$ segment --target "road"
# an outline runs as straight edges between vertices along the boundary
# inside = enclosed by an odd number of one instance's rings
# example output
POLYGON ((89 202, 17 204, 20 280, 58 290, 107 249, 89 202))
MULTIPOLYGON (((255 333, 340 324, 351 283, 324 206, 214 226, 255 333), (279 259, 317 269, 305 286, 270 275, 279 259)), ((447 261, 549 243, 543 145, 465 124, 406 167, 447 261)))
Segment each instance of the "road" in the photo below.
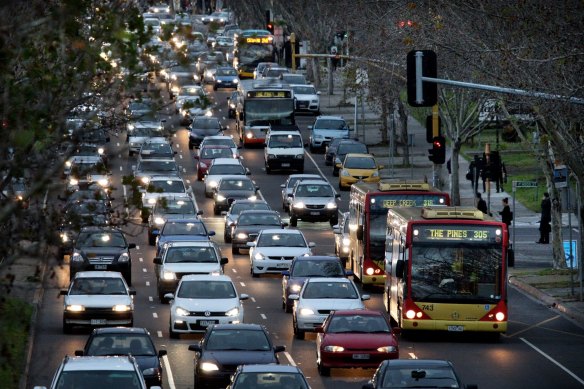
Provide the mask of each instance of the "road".
MULTIPOLYGON (((537 389, 556 387, 569 388, 584 388, 584 330, 512 288, 509 293, 510 318, 509 331, 496 343, 479 336, 436 334, 421 337, 400 339, 400 358, 425 358, 448 359, 454 363, 464 382, 478 384, 481 389, 526 387, 537 389)), ((280 355, 281 362, 301 367, 313 388, 359 388, 373 375, 373 370, 332 370, 332 377, 319 377, 316 367, 314 334, 307 334, 306 340, 298 340, 293 337, 291 314, 285 314, 281 307, 281 278, 272 275, 251 279, 248 254, 232 255, 230 245, 223 244, 223 218, 213 216, 212 201, 204 196, 204 184, 195 180, 193 153, 187 146, 187 130, 179 127, 172 139, 185 181, 193 187, 197 204, 209 229, 218 232, 213 238, 222 248, 223 255, 230 258, 224 272, 232 277, 240 293, 246 293, 253 297, 245 302, 245 321, 266 325, 275 343, 286 345, 286 352, 280 355)), ((193 354, 186 348, 198 340, 199 336, 183 336, 178 340, 171 340, 168 334, 169 306, 161 304, 157 300, 153 259, 155 250, 148 245, 145 226, 141 224, 138 215, 134 214, 130 223, 123 227, 130 241, 138 246, 133 252, 133 284, 137 291, 135 299, 135 326, 145 327, 152 333, 158 348, 168 349, 168 355, 165 359, 165 389, 184 389, 193 387, 193 354)), ((54 372, 65 354, 71 355, 84 344, 88 331, 79 331, 71 335, 62 335, 62 299, 58 295, 59 290, 68 284, 68 266, 51 261, 55 265, 46 278, 41 310, 38 315, 27 389, 37 385, 49 385, 54 372)), ((275 210, 281 211, 280 185, 285 181, 285 173, 268 175, 263 170, 263 149, 242 149, 241 154, 263 196, 275 210)), ((110 146, 116 204, 123 209, 123 198, 128 194, 121 183, 122 176, 130 174, 135 158, 128 159, 127 152, 122 152, 124 143, 122 137, 112 139, 110 146)), ((332 230, 327 222, 313 223, 299 222, 298 226, 310 241, 316 242, 315 254, 334 254, 332 230)), ((336 188, 337 178, 332 176, 330 167, 324 166, 323 154, 312 155, 306 152, 305 173, 322 173, 336 188)), ((368 291, 373 298, 365 303, 368 308, 383 309, 380 291, 368 291)), ((220 110, 219 117, 226 118, 225 100, 230 91, 214 92, 220 110)), ((536 241, 535 231, 519 228, 515 231, 522 242, 536 241)), ((297 122, 304 132, 314 118, 302 115, 297 122)), ((340 210, 347 209, 348 192, 341 192, 340 210)), ((235 136, 233 121, 223 119, 231 128, 226 132, 235 136)), ((519 261, 520 266, 525 265, 527 258, 519 261)))

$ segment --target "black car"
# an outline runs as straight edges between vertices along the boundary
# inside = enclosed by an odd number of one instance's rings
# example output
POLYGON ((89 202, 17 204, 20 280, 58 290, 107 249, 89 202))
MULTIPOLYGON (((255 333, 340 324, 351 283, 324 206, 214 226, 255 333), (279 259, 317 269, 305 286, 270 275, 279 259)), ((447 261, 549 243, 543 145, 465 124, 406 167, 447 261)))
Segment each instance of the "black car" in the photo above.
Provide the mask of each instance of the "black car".
POLYGON ((274 346, 265 327, 258 324, 215 324, 208 327, 200 343, 190 345, 189 350, 195 352, 194 365, 194 388, 216 388, 225 387, 229 384, 231 375, 235 372, 238 365, 247 364, 279 364, 277 353, 285 350, 285 346, 274 346))
POLYGON ((228 210, 230 205, 234 200, 241 199, 256 200, 259 188, 249 177, 240 175, 226 175, 221 177, 213 191, 214 205, 214 214, 218 215, 223 211, 228 210))
POLYGON ((189 127, 189 148, 191 149, 199 146, 202 141, 206 136, 217 135, 222 135, 225 128, 222 125, 217 117, 199 116, 201 117, 195 117, 193 121, 189 127))
POLYGON ((231 205, 228 211, 221 213, 225 216, 224 239, 224 243, 231 243, 232 239, 232 232, 235 228, 239 216, 242 211, 247 210, 272 210, 268 203, 264 200, 235 200, 231 205))
POLYGON ((349 153, 358 153, 367 154, 369 153, 368 148, 366 145, 358 141, 346 139, 339 143, 332 157, 333 171, 333 176, 338 176, 341 165, 344 160, 345 156, 349 153))
POLYGON ((237 223, 232 233, 232 253, 239 254, 240 249, 248 249, 247 242, 251 242, 256 239, 260 230, 271 228, 285 228, 289 223, 284 223, 281 219, 280 214, 276 211, 249 210, 241 212, 237 221, 237 223))
POLYGON ((83 349, 74 351, 76 356, 105 356, 132 355, 135 359, 143 375, 148 387, 155 386, 162 386, 162 379, 163 371, 161 359, 168 352, 165 350, 157 350, 149 332, 144 328, 133 327, 129 328, 125 327, 107 327, 103 328, 94 329, 87 340, 83 349))
POLYGON ((347 139, 341 138, 333 138, 330 143, 325 146, 325 152, 324 157, 326 166, 332 166, 334 161, 334 156, 336 152, 336 150, 341 141, 345 140, 347 139))
POLYGON ((70 259, 70 280, 72 280, 77 272, 89 270, 108 270, 121 272, 129 286, 131 283, 131 273, 132 263, 129 249, 137 248, 135 243, 128 243, 122 231, 112 227, 103 227, 89 226, 81 229, 76 239, 73 248, 73 252, 70 259))

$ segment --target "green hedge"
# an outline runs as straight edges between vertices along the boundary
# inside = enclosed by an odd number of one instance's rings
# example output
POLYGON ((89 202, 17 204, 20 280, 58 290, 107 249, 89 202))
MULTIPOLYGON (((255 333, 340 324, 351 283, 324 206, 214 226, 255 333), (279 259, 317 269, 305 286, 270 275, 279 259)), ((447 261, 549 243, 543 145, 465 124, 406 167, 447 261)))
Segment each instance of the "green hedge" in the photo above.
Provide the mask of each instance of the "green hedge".
POLYGON ((32 305, 19 300, 3 297, 0 302, 0 381, 4 389, 17 389, 19 385, 19 381, 23 373, 23 369, 25 362, 28 337, 33 309, 32 305))

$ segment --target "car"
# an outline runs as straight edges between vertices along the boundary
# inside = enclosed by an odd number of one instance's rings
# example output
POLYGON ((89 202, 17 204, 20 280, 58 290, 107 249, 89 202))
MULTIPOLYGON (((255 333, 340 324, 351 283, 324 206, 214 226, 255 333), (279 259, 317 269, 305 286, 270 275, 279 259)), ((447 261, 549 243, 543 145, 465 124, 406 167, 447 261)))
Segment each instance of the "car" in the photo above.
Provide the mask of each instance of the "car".
POLYGON ((339 258, 335 256, 308 255, 310 256, 298 256, 292 260, 289 270, 282 271, 282 307, 286 313, 292 313, 293 301, 288 296, 299 293, 306 279, 313 277, 347 277, 353 274, 351 270, 348 270, 343 267, 339 258))
POLYGON ((215 22, 219 25, 224 25, 230 21, 231 21, 232 17, 232 15, 228 12, 221 12, 217 11, 207 15, 203 16, 202 19, 203 24, 207 24, 215 22))
POLYGON ((214 117, 213 108, 214 106, 211 100, 206 96, 182 96, 180 100, 178 100, 176 105, 179 116, 179 124, 181 125, 190 126, 196 118, 205 118, 214 117))
POLYGON ((317 91, 313 85, 296 85, 290 85, 293 91, 295 99, 295 110, 299 112, 308 112, 316 115, 320 115, 320 91, 317 91))
POLYGON ((255 241, 246 243, 249 248, 250 264, 250 272, 253 277, 257 277, 261 274, 271 273, 280 275, 283 270, 289 269, 291 263, 294 258, 298 256, 312 255, 311 249, 317 245, 313 242, 307 242, 305 236, 300 230, 284 229, 265 229, 260 231, 255 241))
MULTIPOLYGON (((122 387, 125 389, 147 389, 147 385, 136 361, 133 356, 65 356, 53 377, 50 389, 74 388, 95 389, 122 387)), ((44 386, 35 386, 34 389, 48 389, 44 386)), ((150 389, 161 389, 161 386, 151 386, 150 389)))
POLYGON ((137 121, 130 121, 127 125, 127 134, 126 141, 128 144, 128 152, 130 157, 139 152, 143 143, 150 138, 155 137, 162 137, 165 135, 164 128, 165 119, 159 120, 153 117, 144 117, 137 121))
POLYGON ((380 174, 380 170, 385 167, 382 165, 378 165, 373 154, 349 153, 345 157, 339 171, 339 183, 338 185, 340 190, 348 190, 352 184, 359 181, 376 183, 381 180, 380 174))
POLYGON ((338 211, 337 200, 340 196, 327 181, 321 180, 301 180, 296 183, 292 191, 288 196, 290 197, 289 211, 290 217, 290 225, 295 228, 298 220, 309 221, 313 222, 318 221, 328 221, 332 227, 338 223, 338 211))
POLYGON ((171 12, 171 9, 169 5, 167 4, 155 4, 157 5, 153 5, 149 6, 148 11, 148 12, 156 14, 169 13, 171 12))
POLYGON ((214 62, 207 63, 205 67, 205 69, 202 76, 202 83, 205 84, 210 84, 214 83, 215 75, 217 71, 218 65, 217 63, 213 61, 214 62))
POLYGON ((114 200, 108 192, 108 191, 101 187, 97 186, 95 188, 87 189, 83 189, 77 190, 73 192, 66 198, 60 197, 59 199, 65 202, 63 209, 68 208, 72 204, 86 199, 103 201, 111 210, 112 206, 112 200, 114 200))
POLYGON ((190 241, 207 241, 216 234, 214 230, 208 230, 202 219, 197 216, 183 219, 171 219, 165 222, 156 237, 156 256, 160 255, 162 249, 167 242, 190 241))
POLYGON ((160 20, 157 18, 144 18, 144 22, 145 32, 147 32, 151 27, 153 35, 160 35, 160 34, 162 30, 160 20))
POLYGON ((232 136, 224 135, 209 135, 204 138, 200 144, 199 149, 205 146, 220 145, 224 145, 230 147, 234 158, 240 158, 239 152, 240 146, 236 145, 235 141, 234 141, 232 136))
POLYGON ((202 141, 206 136, 217 135, 223 135, 223 131, 226 129, 221 124, 219 118, 215 117, 199 116, 201 117, 195 117, 189 127, 189 148, 192 149, 198 147, 202 141))
POLYGON ((345 140, 344 138, 333 138, 325 147, 325 151, 324 158, 326 167, 327 166, 332 166, 334 162, 334 156, 339 143, 345 140))
POLYGON ((170 98, 172 99, 177 96, 182 86, 186 85, 190 85, 196 82, 196 78, 197 72, 195 66, 185 66, 177 65, 171 67, 168 71, 168 85, 167 83, 170 98))
POLYGON ((278 66, 278 64, 274 62, 259 62, 256 66, 256 67, 253 73, 253 78, 256 79, 261 78, 263 72, 265 68, 273 66, 278 66))
POLYGON ((228 106, 228 118, 232 118, 235 119, 235 116, 238 98, 238 93, 237 91, 233 91, 229 97, 227 98, 228 106))
POLYGON ((133 319, 134 307, 133 296, 137 293, 126 282, 120 272, 108 271, 83 271, 76 273, 68 288, 60 291, 60 295, 64 296, 63 311, 63 334, 70 334, 75 326, 93 327, 98 326, 133 326, 133 319))
POLYGON ((320 375, 329 376, 331 368, 375 368, 384 360, 399 358, 399 348, 396 336, 399 332, 399 328, 392 330, 388 316, 380 311, 372 310, 337 310, 330 313, 322 326, 316 329, 317 368, 320 375))
POLYGON ((225 175, 218 180, 217 185, 213 190, 213 196, 214 202, 213 209, 215 215, 220 215, 222 211, 228 210, 230 205, 234 200, 239 199, 257 200, 259 188, 250 178, 244 175, 225 175))
MULTIPOLYGON (((304 75, 299 73, 282 73, 280 76, 280 80, 284 81, 283 82, 292 86, 295 85, 308 85, 308 84, 304 75)), ((296 93, 295 91, 295 95, 296 97, 296 93)))
POLYGON ((111 173, 100 156, 74 156, 67 162, 70 162, 70 168, 69 173, 66 178, 66 189, 67 193, 71 193, 74 191, 81 189, 88 189, 91 187, 99 186, 105 189, 109 189, 111 185, 111 173))
POLYGON ((267 174, 271 174, 273 170, 295 170, 299 173, 304 173, 304 145, 301 134, 297 131, 277 131, 275 132, 269 131, 265 138, 264 159, 265 169, 267 174))
POLYGON ((300 367, 289 365, 261 364, 253 365, 244 365, 238 366, 231 378, 231 382, 227 389, 242 389, 255 388, 272 387, 282 389, 311 389, 300 367))
POLYGON ((343 212, 340 219, 339 224, 333 226, 333 229, 335 241, 335 254, 343 261, 343 265, 345 266, 350 254, 350 241, 349 218, 349 212, 343 212))
POLYGON ((229 384, 231 375, 235 372, 238 365, 245 364, 279 364, 278 353, 285 351, 285 346, 274 346, 267 330, 264 326, 257 324, 239 323, 241 324, 213 324, 208 327, 201 341, 195 344, 191 344, 188 349, 195 352, 194 365, 194 388, 216 388, 225 387, 229 384))
POLYGON ((234 324, 243 323, 244 317, 244 307, 242 302, 250 297, 246 294, 239 295, 232 280, 228 275, 198 275, 183 275, 175 291, 164 296, 171 301, 169 331, 170 337, 176 339, 183 333, 205 332, 208 326, 212 324, 234 324))
POLYGON ((153 158, 149 159, 138 159, 137 165, 133 165, 133 175, 138 185, 142 186, 144 188, 148 188, 149 184, 153 177, 158 176, 175 176, 180 178, 180 172, 178 164, 174 159, 162 158, 153 158))
POLYGON ((340 168, 344 159, 347 154, 352 153, 357 153, 368 154, 369 150, 367 146, 359 141, 347 139, 343 139, 340 143, 337 144, 337 147, 332 150, 332 154, 331 156, 333 168, 333 176, 338 176, 340 168))
POLYGON ((479 387, 475 384, 463 384, 455 370, 454 365, 449 360, 413 359, 389 359, 380 363, 371 380, 362 385, 362 389, 380 389, 403 388, 446 388, 476 389, 479 387))
POLYGON ((291 72, 290 71, 290 69, 284 67, 276 66, 269 66, 271 67, 267 67, 262 71, 262 75, 261 78, 264 79, 273 79, 278 80, 282 74, 291 72))
POLYGON ((162 357, 167 355, 167 350, 157 350, 150 334, 147 329, 136 327, 129 328, 123 327, 107 327, 94 329, 88 338, 82 350, 75 350, 75 356, 115 356, 132 355, 135 359, 144 377, 147 387, 162 386, 163 367, 162 366, 162 357))
POLYGON ((222 36, 217 36, 215 41, 212 45, 214 50, 228 50, 233 48, 234 42, 232 37, 229 37, 221 35, 222 36))
POLYGON ((166 197, 160 197, 154 206, 148 220, 148 239, 149 245, 154 246, 156 241, 156 237, 159 233, 160 229, 168 220, 177 219, 182 219, 195 217, 200 214, 193 200, 190 196, 170 196, 166 197))
POLYGON ((234 158, 232 149, 228 146, 224 145, 207 145, 207 146, 200 148, 198 152, 193 158, 198 162, 196 163, 197 179, 198 181, 202 181, 210 165, 214 159, 219 158, 234 158))
POLYGON ((213 90, 217 90, 221 88, 237 88, 239 81, 238 73, 233 67, 229 66, 228 67, 222 66, 224 67, 218 67, 213 77, 213 90))
POLYGON ((138 158, 142 159, 163 158, 168 159, 172 159, 177 153, 177 151, 173 150, 172 145, 166 138, 160 137, 147 138, 143 144, 142 144, 138 153, 138 158))
POLYGON ((231 243, 232 239, 232 233, 234 230, 237 223, 238 218, 241 212, 245 210, 272 210, 268 203, 264 200, 234 200, 231 204, 228 211, 225 211, 221 213, 224 217, 225 222, 224 229, 224 243, 231 243))
POLYGON ((288 195, 292 193, 293 188, 297 181, 308 179, 318 180, 322 179, 322 176, 315 174, 290 174, 283 185, 282 183, 280 186, 282 188, 281 193, 282 206, 283 210, 288 211, 289 209, 290 198, 288 195))
POLYGON ((222 256, 219 247, 213 242, 209 240, 198 240, 196 241, 171 241, 162 246, 161 252, 153 259, 157 281, 158 296, 161 303, 166 302, 165 294, 170 293, 174 293, 179 282, 183 276, 191 274, 223 274, 223 267, 228 263, 228 259, 222 256))
POLYGON ((293 310, 293 328, 294 334, 297 339, 304 339, 306 331, 314 332, 317 327, 321 326, 331 312, 337 310, 366 309, 362 301, 371 299, 369 295, 365 294, 361 296, 353 281, 347 278, 340 277, 332 278, 311 277, 306 280, 301 290, 298 294, 293 294, 289 295, 289 299, 294 301, 293 310))
POLYGON ((215 158, 211 163, 204 177, 205 187, 205 196, 209 198, 213 196, 214 190, 217 186, 222 176, 229 175, 239 175, 243 176, 251 174, 248 168, 244 167, 240 159, 230 158, 215 158))
MULTIPOLYGON (((107 151, 104 145, 100 145, 93 143, 88 143, 85 142, 74 145, 74 156, 100 156, 107 168, 108 162, 108 158, 107 151)), ((71 165, 66 163, 66 168, 68 164, 70 166, 71 165)))
POLYGON ((278 212, 271 210, 247 210, 240 213, 236 225, 232 232, 232 254, 239 254, 240 249, 248 249, 247 243, 255 240, 262 229, 285 228, 288 224, 283 222, 278 212))
POLYGON ((125 113, 129 121, 130 120, 137 120, 144 116, 151 116, 155 114, 156 110, 154 104, 152 100, 144 97, 144 98, 130 100, 126 108, 125 109, 125 113))
POLYGON ((142 222, 147 223, 150 212, 160 197, 189 196, 192 192, 192 187, 186 187, 182 178, 173 175, 167 176, 161 175, 159 176, 152 176, 149 180, 147 188, 142 191, 142 222))
POLYGON ((130 250, 136 248, 136 243, 128 243, 122 231, 114 227, 102 226, 88 226, 82 228, 76 237, 69 263, 70 273, 70 280, 73 280, 77 272, 93 270, 107 270, 120 272, 124 277, 128 285, 132 285, 132 259, 130 254, 130 250))
POLYGON ((317 117, 312 125, 308 126, 309 134, 309 148, 310 152, 314 152, 318 150, 324 150, 327 144, 334 138, 349 138, 351 131, 346 121, 340 116, 330 116, 322 115, 317 117))

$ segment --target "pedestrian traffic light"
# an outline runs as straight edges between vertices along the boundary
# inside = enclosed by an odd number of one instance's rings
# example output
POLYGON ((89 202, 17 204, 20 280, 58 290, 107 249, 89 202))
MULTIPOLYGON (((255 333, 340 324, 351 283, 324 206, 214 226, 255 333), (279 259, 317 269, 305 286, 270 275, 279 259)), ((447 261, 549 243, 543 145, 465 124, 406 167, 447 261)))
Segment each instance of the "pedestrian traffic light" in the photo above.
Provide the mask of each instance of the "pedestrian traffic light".
POLYGON ((445 148, 446 144, 444 136, 438 136, 433 138, 432 143, 432 149, 429 149, 429 160, 436 164, 444 164, 445 162, 446 149, 445 148))

